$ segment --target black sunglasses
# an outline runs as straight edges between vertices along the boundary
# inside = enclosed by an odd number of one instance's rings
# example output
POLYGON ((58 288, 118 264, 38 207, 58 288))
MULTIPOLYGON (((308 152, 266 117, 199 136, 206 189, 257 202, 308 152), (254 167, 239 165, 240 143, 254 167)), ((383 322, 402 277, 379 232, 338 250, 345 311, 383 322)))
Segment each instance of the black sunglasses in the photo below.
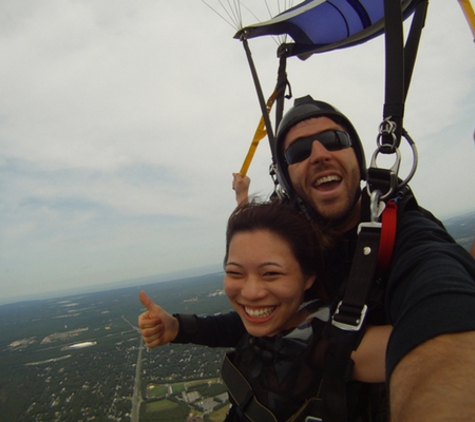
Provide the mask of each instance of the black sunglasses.
POLYGON ((290 165, 300 162, 308 158, 311 154, 313 142, 318 141, 329 151, 338 151, 352 146, 351 138, 348 133, 336 130, 330 130, 306 137, 299 138, 288 147, 284 153, 286 161, 290 165))

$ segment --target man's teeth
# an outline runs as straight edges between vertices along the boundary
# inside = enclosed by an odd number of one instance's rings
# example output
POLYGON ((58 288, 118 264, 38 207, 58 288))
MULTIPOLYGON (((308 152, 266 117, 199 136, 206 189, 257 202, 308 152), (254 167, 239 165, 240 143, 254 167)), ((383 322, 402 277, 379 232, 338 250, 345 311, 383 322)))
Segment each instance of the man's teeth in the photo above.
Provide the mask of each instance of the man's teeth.
POLYGON ((335 175, 330 175, 328 176, 323 177, 319 179, 318 178, 316 185, 318 186, 324 183, 327 183, 335 181, 338 182, 342 179, 341 178, 335 175))
POLYGON ((245 310, 248 315, 255 318, 263 318, 268 316, 272 313, 275 308, 276 307, 270 307, 257 309, 253 309, 246 307, 245 306, 245 310))

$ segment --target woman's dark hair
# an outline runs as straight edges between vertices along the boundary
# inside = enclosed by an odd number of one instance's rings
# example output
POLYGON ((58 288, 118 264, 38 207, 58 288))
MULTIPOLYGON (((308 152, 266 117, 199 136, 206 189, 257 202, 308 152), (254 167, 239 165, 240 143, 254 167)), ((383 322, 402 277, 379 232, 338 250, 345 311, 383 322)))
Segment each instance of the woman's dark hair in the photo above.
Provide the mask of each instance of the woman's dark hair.
POLYGON ((288 204, 278 200, 260 203, 252 202, 239 207, 232 213, 228 221, 226 236, 226 253, 224 262, 225 266, 228 258, 230 243, 234 235, 241 232, 250 232, 258 230, 266 230, 279 236, 286 241, 300 266, 302 273, 306 276, 317 275, 318 283, 314 283, 313 289, 314 297, 316 292, 322 299, 323 293, 322 288, 318 287, 322 285, 324 255, 328 241, 314 223, 307 218, 304 214, 288 204))

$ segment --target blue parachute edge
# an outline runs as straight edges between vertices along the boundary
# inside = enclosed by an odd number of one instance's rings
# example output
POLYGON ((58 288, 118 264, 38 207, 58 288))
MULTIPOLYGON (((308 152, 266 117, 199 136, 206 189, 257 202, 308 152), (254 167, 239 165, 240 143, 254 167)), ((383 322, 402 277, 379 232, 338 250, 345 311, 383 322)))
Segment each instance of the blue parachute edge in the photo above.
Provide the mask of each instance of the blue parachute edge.
MULTIPOLYGON (((314 54, 353 46, 370 40, 384 33, 384 0, 306 0, 267 21, 246 26, 240 29, 233 37, 241 40, 244 36, 246 39, 264 36, 277 36, 286 34, 291 37, 294 42, 282 44, 279 48, 278 56, 285 51, 287 57, 296 56, 304 60, 314 54)), ((414 12, 417 0, 400 0, 404 20, 414 12)))

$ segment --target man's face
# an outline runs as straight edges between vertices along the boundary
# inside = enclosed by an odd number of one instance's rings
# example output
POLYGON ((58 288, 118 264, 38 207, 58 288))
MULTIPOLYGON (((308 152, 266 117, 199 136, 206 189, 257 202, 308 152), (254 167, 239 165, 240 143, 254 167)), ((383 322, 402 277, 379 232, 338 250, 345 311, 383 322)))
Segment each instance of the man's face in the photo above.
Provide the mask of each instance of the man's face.
MULTIPOLYGON (((328 151, 318 140, 313 142, 310 156, 304 160, 288 166, 289 177, 296 193, 322 217, 329 220, 344 220, 343 225, 351 224, 349 228, 359 220, 359 207, 354 207, 355 196, 360 183, 360 174, 358 162, 353 147, 335 151, 328 151)), ((318 134, 328 130, 340 130, 346 132, 344 128, 329 118, 325 117, 312 118, 298 123, 289 130, 284 141, 284 151, 293 143, 300 138, 316 135, 314 139, 318 139, 318 134)))

